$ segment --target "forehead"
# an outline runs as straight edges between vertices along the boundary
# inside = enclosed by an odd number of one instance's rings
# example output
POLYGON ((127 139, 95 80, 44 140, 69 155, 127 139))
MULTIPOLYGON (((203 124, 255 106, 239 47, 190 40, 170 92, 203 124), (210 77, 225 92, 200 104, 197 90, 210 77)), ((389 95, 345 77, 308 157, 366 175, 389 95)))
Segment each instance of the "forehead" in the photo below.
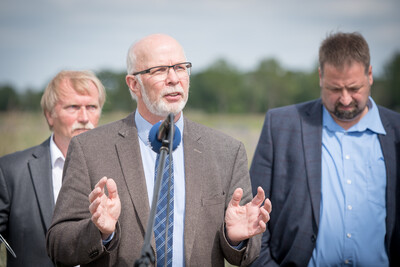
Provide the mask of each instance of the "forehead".
POLYGON ((347 64, 343 66, 339 67, 334 66, 330 64, 326 64, 324 67, 323 80, 327 81, 336 82, 334 81, 348 82, 364 80, 367 76, 366 77, 365 69, 363 64, 356 62, 351 63, 353 64, 347 64))
POLYGON ((92 81, 88 81, 84 87, 81 83, 77 86, 80 88, 75 88, 69 79, 65 79, 60 83, 59 90, 59 102, 82 102, 90 100, 93 101, 98 101, 98 92, 97 88, 93 82, 92 81))
POLYGON ((168 40, 164 42, 148 42, 147 45, 143 44, 137 51, 137 63, 139 67, 147 68, 155 66, 164 65, 170 65, 186 61, 186 58, 183 49, 177 42, 168 40))

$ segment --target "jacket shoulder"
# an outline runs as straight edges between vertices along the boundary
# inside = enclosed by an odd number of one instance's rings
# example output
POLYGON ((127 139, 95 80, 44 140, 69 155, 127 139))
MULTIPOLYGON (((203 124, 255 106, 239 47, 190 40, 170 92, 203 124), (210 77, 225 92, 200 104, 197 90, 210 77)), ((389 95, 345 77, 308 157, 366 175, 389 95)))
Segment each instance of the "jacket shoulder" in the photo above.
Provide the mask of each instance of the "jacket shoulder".
POLYGON ((14 152, 0 157, 0 167, 2 168, 6 166, 13 165, 20 162, 24 162, 31 158, 38 156, 38 153, 42 153, 46 148, 49 148, 50 140, 49 138, 39 145, 34 146, 26 149, 24 150, 14 152))

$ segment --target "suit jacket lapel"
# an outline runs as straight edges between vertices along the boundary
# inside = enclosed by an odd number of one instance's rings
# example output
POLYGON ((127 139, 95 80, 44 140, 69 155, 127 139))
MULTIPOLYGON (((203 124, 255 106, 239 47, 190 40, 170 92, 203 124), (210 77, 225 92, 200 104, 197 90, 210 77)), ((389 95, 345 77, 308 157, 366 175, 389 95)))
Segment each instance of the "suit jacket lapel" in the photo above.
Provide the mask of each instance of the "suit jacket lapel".
POLYGON ((48 229, 50 225, 52 220, 53 210, 55 205, 54 200, 51 166, 50 151, 49 144, 51 139, 48 139, 40 145, 32 154, 33 158, 28 161, 28 166, 38 202, 40 211, 46 230, 48 229))
POLYGON ((322 105, 321 100, 311 102, 311 103, 300 107, 299 112, 303 115, 299 116, 302 118, 301 123, 305 162, 308 184, 315 223, 316 228, 319 224, 320 209, 321 187, 321 157, 322 135, 322 105))
POLYGON ((197 215, 198 211, 201 207, 201 185, 202 179, 207 178, 204 174, 207 169, 206 160, 203 153, 204 148, 200 141, 201 135, 200 137, 193 127, 196 125, 185 119, 183 139, 184 148, 185 180, 185 192, 186 196, 185 203, 184 243, 185 251, 185 262, 188 263, 193 252, 193 246, 196 234, 196 227, 199 219, 197 215))
POLYGON ((396 167, 396 159, 395 157, 396 153, 395 149, 397 148, 393 144, 395 143, 394 130, 385 116, 384 117, 380 111, 380 117, 383 125, 387 135, 378 135, 381 146, 382 151, 385 161, 387 179, 386 194, 387 195, 386 208, 387 212, 386 227, 387 234, 386 235, 386 244, 389 246, 395 224, 395 216, 396 210, 395 206, 396 196, 396 167))
MULTIPOLYGON (((118 133, 121 138, 116 144, 116 149, 121 166, 121 167, 130 196, 133 205, 137 213, 137 217, 141 221, 137 222, 146 230, 150 211, 146 184, 138 138, 137 128, 134 122, 134 112, 122 121, 124 123, 118 133)), ((154 236, 152 239, 152 246, 155 247, 154 236)))

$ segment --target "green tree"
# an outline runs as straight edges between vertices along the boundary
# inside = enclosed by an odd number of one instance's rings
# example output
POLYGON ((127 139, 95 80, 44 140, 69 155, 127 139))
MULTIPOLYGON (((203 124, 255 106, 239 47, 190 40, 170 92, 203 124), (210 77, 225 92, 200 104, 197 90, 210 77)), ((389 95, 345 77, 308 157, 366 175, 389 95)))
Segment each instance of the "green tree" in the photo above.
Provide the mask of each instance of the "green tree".
POLYGON ((19 108, 19 96, 17 93, 11 85, 5 85, 0 87, 0 111, 6 111, 15 110, 19 108))
POLYGON ((396 110, 400 112, 400 52, 397 52, 392 58, 392 59, 385 67, 385 75, 384 75, 386 82, 386 90, 385 90, 387 95, 388 103, 387 107, 396 110))
POLYGON ((97 72, 97 76, 101 81, 106 88, 107 96, 106 102, 102 110, 106 112, 109 111, 133 111, 136 107, 136 102, 132 99, 130 94, 129 89, 125 81, 126 72, 114 72, 105 70, 98 73, 97 72))
POLYGON ((192 109, 201 109, 208 112, 235 113, 247 111, 243 100, 246 94, 242 74, 232 65, 223 59, 219 59, 204 71, 192 75, 191 80, 191 84, 190 95, 188 103, 188 107, 192 109))
POLYGON ((41 110, 41 105, 40 105, 42 94, 43 96, 43 91, 39 91, 39 92, 32 89, 28 89, 25 93, 20 95, 20 110, 37 111, 41 110))

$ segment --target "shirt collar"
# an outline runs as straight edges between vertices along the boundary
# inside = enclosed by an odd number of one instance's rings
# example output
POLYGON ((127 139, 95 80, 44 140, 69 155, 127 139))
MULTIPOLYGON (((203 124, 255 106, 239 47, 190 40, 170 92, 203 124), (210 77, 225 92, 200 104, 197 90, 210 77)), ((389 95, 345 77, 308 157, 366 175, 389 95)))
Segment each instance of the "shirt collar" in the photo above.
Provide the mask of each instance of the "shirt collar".
POLYGON ((346 131, 340 126, 335 122, 330 113, 326 109, 323 105, 323 126, 327 128, 327 129, 331 131, 348 132, 363 132, 369 130, 376 133, 385 135, 386 133, 381 120, 377 106, 373 99, 369 97, 367 105, 368 107, 368 111, 366 115, 356 124, 346 131))
POLYGON ((52 133, 50 140, 50 148, 51 164, 53 169, 55 165, 57 160, 61 159, 64 163, 65 159, 61 151, 55 143, 54 140, 54 133, 52 133))
MULTIPOLYGON (((135 117, 135 121, 138 132, 139 138, 147 145, 149 145, 148 137, 149 135, 150 129, 154 126, 142 117, 137 109, 136 108, 135 117)), ((184 125, 183 120, 183 112, 181 112, 181 116, 175 124, 177 126, 181 133, 183 132, 184 125)), ((181 139, 182 138, 182 134, 181 135, 181 139)))

